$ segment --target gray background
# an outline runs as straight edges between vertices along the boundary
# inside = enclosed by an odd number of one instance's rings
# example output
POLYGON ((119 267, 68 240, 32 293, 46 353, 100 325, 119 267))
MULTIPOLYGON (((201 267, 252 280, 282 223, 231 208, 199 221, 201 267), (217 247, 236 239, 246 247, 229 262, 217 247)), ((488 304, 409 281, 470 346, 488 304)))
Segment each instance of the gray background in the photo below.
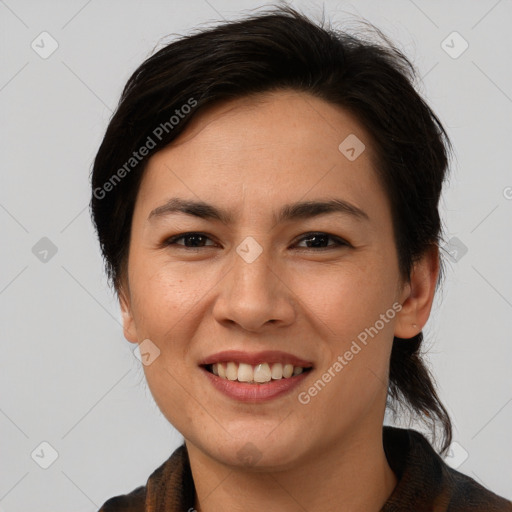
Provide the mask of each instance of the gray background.
MULTIPOLYGON (((248 10, 265 4, 261 1, 198 0, 165 2, 79 0, 47 2, 0 0, 1 60, 0 83, 2 182, 0 190, 1 256, 0 287, 1 346, 0 371, 0 427, 1 431, 0 510, 6 512, 29 511, 94 511, 109 497, 126 492, 144 483, 151 472, 165 460, 182 439, 164 419, 151 398, 140 364, 122 333, 118 306, 106 283, 99 250, 88 214, 90 165, 128 75, 160 44, 205 22, 236 17, 248 10), (39 35, 45 30, 59 44, 55 52, 45 59, 31 47, 32 41, 39 52, 51 50, 52 39, 39 35), (53 449, 59 456, 46 470, 39 466, 51 464, 53 449)), ((512 280, 510 257, 512 246, 512 176, 510 160, 512 100, 511 51, 512 4, 510 0, 454 1, 399 0, 383 2, 292 2, 318 20, 324 5, 327 17, 350 29, 361 15, 377 25, 414 61, 424 79, 418 86, 446 126, 456 149, 451 180, 441 204, 449 247, 459 247, 458 258, 447 258, 446 278, 426 331, 429 361, 455 425, 455 442, 448 462, 496 492, 512 499, 512 378, 511 374, 512 280)))

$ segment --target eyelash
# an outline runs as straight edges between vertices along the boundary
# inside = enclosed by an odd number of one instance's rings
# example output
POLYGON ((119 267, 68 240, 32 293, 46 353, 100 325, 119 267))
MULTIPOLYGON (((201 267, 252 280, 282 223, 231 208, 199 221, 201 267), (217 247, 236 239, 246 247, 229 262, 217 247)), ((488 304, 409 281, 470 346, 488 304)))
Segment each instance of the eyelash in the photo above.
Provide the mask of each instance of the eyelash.
MULTIPOLYGON (((311 249, 317 252, 319 251, 333 249, 345 246, 352 246, 346 240, 331 234, 323 232, 310 232, 303 235, 297 242, 298 243, 314 237, 326 237, 329 239, 334 240, 335 244, 330 246, 317 248, 311 247, 300 247, 299 250, 309 250, 311 249)), ((186 239, 187 237, 198 236, 212 240, 207 234, 200 232, 186 232, 170 237, 163 242, 164 247, 175 245, 182 246, 183 249, 190 250, 197 250, 206 247, 213 247, 212 245, 199 247, 188 247, 183 244, 177 244, 176 242, 181 239, 186 239)))

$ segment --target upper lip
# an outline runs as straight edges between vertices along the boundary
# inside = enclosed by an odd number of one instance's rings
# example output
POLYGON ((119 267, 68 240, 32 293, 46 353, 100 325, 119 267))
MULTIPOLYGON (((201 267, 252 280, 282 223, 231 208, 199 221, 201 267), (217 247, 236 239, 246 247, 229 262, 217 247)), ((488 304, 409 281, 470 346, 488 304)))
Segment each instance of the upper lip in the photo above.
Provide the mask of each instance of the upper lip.
POLYGON ((293 364, 294 366, 307 368, 313 366, 312 362, 303 359, 291 354, 280 351, 272 351, 270 350, 251 353, 239 350, 226 350, 210 355, 200 361, 199 365, 206 365, 225 362, 236 362, 254 365, 265 363, 270 363, 293 364))

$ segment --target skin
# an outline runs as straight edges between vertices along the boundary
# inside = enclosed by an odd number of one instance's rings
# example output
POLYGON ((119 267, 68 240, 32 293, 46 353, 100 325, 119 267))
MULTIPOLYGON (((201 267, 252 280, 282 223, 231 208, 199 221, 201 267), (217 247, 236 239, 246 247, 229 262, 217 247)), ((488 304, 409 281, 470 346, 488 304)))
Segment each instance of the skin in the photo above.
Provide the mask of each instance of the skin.
POLYGON ((357 119, 341 108, 299 91, 281 91, 219 103, 200 111, 174 143, 150 158, 138 193, 133 218, 128 265, 119 293, 126 339, 136 344, 148 338, 160 349, 160 355, 144 369, 150 390, 163 414, 185 437, 197 494, 196 509, 203 512, 226 510, 337 511, 379 511, 398 482, 386 459, 382 444, 382 426, 386 400, 390 352, 394 335, 407 339, 420 332, 429 317, 438 271, 438 253, 435 247, 416 263, 408 280, 403 279, 399 270, 389 201, 377 178, 371 139, 357 119), (215 390, 197 364, 209 354, 228 349, 248 351, 281 350, 313 362, 314 368, 297 390, 275 399, 259 404, 237 402, 215 390), (366 328, 371 326, 397 302, 402 308, 307 405, 298 402, 298 393, 308 390, 366 328), (367 220, 339 212, 275 224, 272 215, 286 203, 340 198, 367 212, 367 220), (152 211, 173 197, 205 201, 233 213, 233 224, 177 213, 149 218, 152 211), (337 147, 350 134, 355 134, 367 147, 355 161, 348 160, 337 147), (255 239, 263 251, 249 264, 235 250, 248 235, 255 239), (164 245, 169 237, 194 230, 209 236, 191 249, 183 238, 174 245, 164 245), (350 244, 337 246, 333 238, 324 239, 322 250, 308 245, 310 231, 327 233, 350 244), (238 453, 250 442, 256 448, 257 462, 243 460, 238 453))

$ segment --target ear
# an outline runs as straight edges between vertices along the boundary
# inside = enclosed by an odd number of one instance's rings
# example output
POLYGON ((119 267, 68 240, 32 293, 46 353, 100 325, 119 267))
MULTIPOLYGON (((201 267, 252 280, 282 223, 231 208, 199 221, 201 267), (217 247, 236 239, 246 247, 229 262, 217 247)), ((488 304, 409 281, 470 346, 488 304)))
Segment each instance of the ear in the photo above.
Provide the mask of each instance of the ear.
POLYGON ((401 298, 402 308, 397 317, 394 335, 400 338, 407 339, 411 338, 421 332, 429 317, 432 305, 438 277, 439 273, 439 250, 436 244, 431 246, 413 266, 409 281, 404 285, 403 294, 401 298))
POLYGON ((138 343, 138 338, 137 336, 135 323, 133 317, 131 306, 131 299, 129 291, 126 286, 122 285, 119 290, 118 295, 122 316, 124 337, 125 337, 127 341, 134 343, 138 343))

